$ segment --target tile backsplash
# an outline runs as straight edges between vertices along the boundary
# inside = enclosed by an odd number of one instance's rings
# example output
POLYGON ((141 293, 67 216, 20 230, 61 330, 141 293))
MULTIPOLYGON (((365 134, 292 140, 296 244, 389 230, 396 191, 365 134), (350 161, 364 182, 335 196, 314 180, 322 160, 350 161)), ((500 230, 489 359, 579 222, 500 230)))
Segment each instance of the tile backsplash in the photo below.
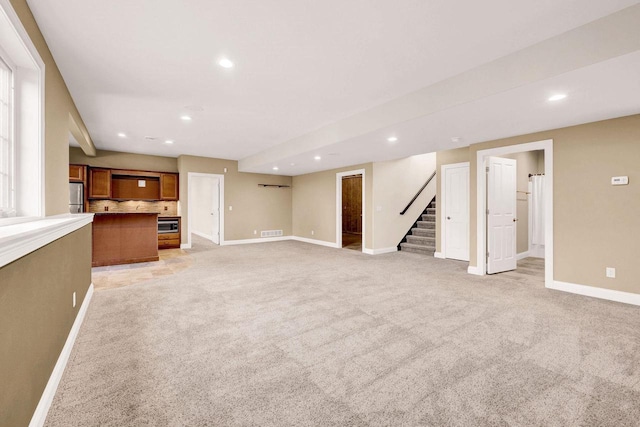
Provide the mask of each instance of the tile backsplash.
POLYGON ((126 201, 100 200, 93 200, 89 202, 89 212, 97 213, 106 211, 116 213, 139 212, 144 212, 157 213, 161 216, 177 216, 177 201, 134 201, 136 200, 126 201))

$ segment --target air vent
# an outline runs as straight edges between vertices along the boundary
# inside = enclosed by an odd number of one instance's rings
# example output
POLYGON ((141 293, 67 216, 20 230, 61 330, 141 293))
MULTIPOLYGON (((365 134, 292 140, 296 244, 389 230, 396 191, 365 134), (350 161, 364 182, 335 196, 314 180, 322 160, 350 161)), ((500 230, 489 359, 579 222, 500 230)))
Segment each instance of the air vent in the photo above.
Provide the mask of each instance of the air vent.
POLYGON ((261 231, 261 237, 276 237, 283 236, 283 231, 281 230, 268 230, 266 231, 261 231))

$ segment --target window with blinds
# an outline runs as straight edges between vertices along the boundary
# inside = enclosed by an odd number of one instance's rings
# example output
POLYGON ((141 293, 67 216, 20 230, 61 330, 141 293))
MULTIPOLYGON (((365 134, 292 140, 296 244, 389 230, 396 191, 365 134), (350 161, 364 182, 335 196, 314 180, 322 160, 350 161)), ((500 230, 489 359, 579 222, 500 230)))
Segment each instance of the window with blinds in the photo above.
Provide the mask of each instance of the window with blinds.
POLYGON ((14 159, 13 120, 13 74, 11 69, 4 60, 0 56, 0 217, 6 217, 15 216, 14 159))

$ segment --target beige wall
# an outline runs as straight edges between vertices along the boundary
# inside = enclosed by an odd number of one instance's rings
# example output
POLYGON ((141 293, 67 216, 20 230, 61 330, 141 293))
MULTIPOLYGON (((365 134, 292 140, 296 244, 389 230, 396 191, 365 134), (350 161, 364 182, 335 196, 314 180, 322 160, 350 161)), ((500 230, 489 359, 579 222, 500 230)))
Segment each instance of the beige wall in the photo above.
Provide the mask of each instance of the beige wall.
POLYGON ((88 225, 5 266, 0 269, 0 347, 0 377, 2 381, 0 388, 0 426, 24 426, 28 425, 66 340, 91 282, 91 226, 88 225), (72 308, 72 294, 75 290, 77 297, 77 306, 72 308))
MULTIPOLYGON (((460 163, 469 161, 469 148, 466 147, 456 149, 440 151, 436 153, 436 163, 438 182, 436 189, 436 252, 442 252, 440 237, 441 235, 441 209, 440 202, 442 199, 441 189, 442 167, 444 165, 460 163)), ((470 212, 474 210, 471 208, 470 212)))
MULTIPOLYGON (((554 280, 640 294, 640 264, 636 259, 640 249, 640 240, 632 237, 640 231, 640 154, 640 114, 626 117, 481 143, 470 146, 471 172, 470 202, 474 213, 477 201, 476 186, 476 158, 478 150, 544 140, 553 138, 554 202, 554 280), (614 187, 610 185, 611 176, 628 175, 630 184, 626 186, 614 187), (610 279, 605 277, 605 267, 616 267, 617 279, 610 279)), ((476 266, 476 218, 475 213, 470 216, 470 265, 476 266)))
POLYGON ((541 164, 542 168, 540 170, 540 159, 544 152, 542 149, 537 151, 530 151, 501 156, 501 157, 510 158, 516 160, 517 179, 516 188, 518 192, 516 195, 516 202, 517 206, 516 217, 518 220, 516 230, 517 254, 527 252, 529 243, 529 228, 528 224, 529 218, 529 205, 531 201, 530 195, 526 194, 528 192, 529 174, 544 173, 544 163, 541 164))
POLYGON ((25 0, 10 0, 12 5, 45 64, 45 145, 44 149, 45 163, 45 215, 51 215, 68 212, 69 189, 68 184, 68 147, 69 135, 71 128, 69 118, 70 114, 86 140, 81 142, 93 146, 85 126, 78 112, 56 64, 25 0))
POLYGON ((69 147, 69 164, 81 164, 95 167, 99 167, 119 169, 127 169, 162 172, 178 172, 177 158, 139 154, 102 150, 98 150, 95 157, 86 156, 82 149, 75 147, 69 147))
POLYGON ((293 177, 293 199, 292 204, 293 212, 292 216, 293 232, 294 236, 336 243, 336 173, 361 169, 365 170, 364 179, 365 193, 364 208, 365 212, 364 231, 365 248, 372 249, 373 211, 373 198, 372 187, 373 166, 371 162, 366 164, 302 175, 293 177))
POLYGON ((373 249, 383 249, 397 246, 410 228, 419 217, 436 193, 437 177, 433 179, 410 208, 403 216, 399 214, 436 169, 436 153, 429 153, 386 162, 377 162, 373 164, 373 245, 373 249))
POLYGON ((194 172, 224 175, 224 241, 259 238, 261 230, 283 230, 283 236, 292 235, 292 188, 263 188, 257 184, 270 184, 291 185, 292 181, 291 177, 245 173, 238 172, 238 161, 191 156, 179 156, 178 161, 178 169, 180 176, 180 213, 182 217, 182 243, 187 243, 188 217, 188 172, 194 172), (234 207, 232 211, 228 211, 230 206, 234 207), (254 235, 253 230, 257 230, 258 234, 254 235), (227 168, 226 174, 223 168, 227 168))

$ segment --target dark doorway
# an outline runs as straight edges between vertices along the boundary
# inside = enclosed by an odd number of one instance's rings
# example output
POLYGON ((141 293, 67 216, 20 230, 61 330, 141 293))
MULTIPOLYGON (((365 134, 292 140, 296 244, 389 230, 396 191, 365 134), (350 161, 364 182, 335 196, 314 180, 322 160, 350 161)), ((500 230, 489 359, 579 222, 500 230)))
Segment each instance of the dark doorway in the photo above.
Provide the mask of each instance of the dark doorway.
POLYGON ((342 247, 360 251, 362 250, 362 174, 348 176, 342 177, 342 247))

